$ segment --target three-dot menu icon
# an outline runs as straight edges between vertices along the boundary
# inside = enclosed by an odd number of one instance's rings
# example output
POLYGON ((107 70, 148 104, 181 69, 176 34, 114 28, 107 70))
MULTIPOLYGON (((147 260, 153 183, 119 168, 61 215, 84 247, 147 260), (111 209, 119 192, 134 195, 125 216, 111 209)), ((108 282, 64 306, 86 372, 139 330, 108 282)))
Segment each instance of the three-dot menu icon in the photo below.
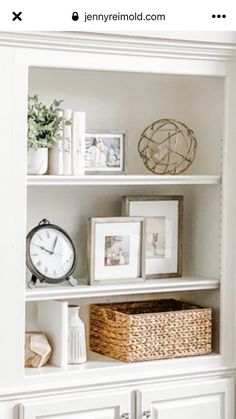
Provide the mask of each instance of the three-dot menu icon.
POLYGON ((212 17, 213 19, 218 18, 218 19, 221 18, 225 19, 226 18, 226 14, 221 14, 223 15, 219 14, 212 14, 212 17))

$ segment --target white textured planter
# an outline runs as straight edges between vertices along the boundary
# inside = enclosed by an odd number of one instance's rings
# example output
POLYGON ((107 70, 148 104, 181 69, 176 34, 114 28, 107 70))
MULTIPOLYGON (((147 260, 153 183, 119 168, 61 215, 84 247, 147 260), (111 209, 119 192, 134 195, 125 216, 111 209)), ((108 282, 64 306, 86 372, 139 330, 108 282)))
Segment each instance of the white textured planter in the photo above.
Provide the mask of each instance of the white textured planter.
POLYGON ((27 173, 30 175, 42 175, 46 173, 48 168, 48 149, 46 148, 40 148, 36 150, 33 149, 33 148, 29 148, 31 149, 28 149, 28 156, 27 173))

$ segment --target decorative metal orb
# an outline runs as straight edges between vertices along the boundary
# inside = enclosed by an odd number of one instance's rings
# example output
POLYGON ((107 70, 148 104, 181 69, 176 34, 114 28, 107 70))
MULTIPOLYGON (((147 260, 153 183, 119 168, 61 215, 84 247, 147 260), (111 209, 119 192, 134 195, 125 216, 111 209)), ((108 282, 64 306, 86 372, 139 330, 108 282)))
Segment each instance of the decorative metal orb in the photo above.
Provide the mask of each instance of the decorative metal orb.
POLYGON ((171 119, 162 119, 153 123, 144 130, 138 144, 138 149, 141 157, 147 169, 158 175, 165 174, 175 175, 184 172, 192 163, 195 157, 197 145, 197 142, 193 131, 181 122, 171 119))

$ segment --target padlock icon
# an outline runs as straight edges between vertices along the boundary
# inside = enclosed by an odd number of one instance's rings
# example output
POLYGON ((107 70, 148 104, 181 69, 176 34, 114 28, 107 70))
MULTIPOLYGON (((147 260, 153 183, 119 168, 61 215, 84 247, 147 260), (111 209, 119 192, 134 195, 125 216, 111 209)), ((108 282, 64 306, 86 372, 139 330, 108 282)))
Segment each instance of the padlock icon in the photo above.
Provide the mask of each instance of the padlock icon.
POLYGON ((72 20, 74 21, 78 21, 79 19, 79 17, 78 12, 73 12, 72 15, 72 20))

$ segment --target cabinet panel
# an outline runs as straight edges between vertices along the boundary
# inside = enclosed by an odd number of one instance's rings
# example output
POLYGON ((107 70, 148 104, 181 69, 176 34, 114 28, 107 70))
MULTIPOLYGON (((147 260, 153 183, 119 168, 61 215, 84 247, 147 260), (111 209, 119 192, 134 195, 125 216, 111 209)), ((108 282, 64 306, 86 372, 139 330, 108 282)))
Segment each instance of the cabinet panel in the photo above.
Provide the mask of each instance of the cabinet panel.
POLYGON ((102 409, 98 411, 92 410, 85 412, 68 413, 61 415, 62 414, 58 415, 43 416, 43 419, 94 419, 117 419, 121 416, 117 416, 115 407, 110 409, 102 409))
POLYGON ((153 415, 152 413, 152 418, 159 419, 169 419, 173 418, 178 419, 197 419, 201 418, 212 419, 222 419, 222 414, 221 416, 223 399, 220 395, 214 395, 209 397, 207 396, 199 396, 178 400, 169 401, 165 402, 154 403, 152 407, 153 415))
POLYGON ((233 419, 233 381, 230 379, 223 379, 221 380, 207 381, 183 384, 159 385, 151 388, 147 387, 138 393, 138 414, 137 419, 145 418, 158 419, 207 419, 233 419))
POLYGON ((64 397, 42 399, 38 400, 38 401, 24 402, 19 406, 19 419, 119 419, 126 414, 129 416, 130 410, 130 402, 131 398, 129 392, 120 392, 105 392, 88 395, 89 394, 83 395, 79 394, 72 397, 64 397))

